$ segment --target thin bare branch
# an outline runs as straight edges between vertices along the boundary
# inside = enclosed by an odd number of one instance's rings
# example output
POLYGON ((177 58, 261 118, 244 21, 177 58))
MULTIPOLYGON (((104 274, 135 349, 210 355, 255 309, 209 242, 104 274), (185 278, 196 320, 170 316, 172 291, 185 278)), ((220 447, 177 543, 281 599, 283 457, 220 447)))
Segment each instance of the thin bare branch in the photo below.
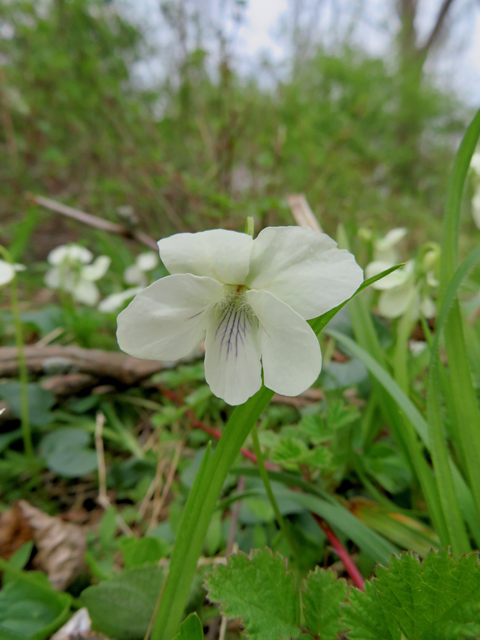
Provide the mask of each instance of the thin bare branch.
POLYGON ((28 193, 24 196, 30 201, 36 204, 88 225, 94 228, 117 234, 129 239, 132 239, 154 250, 158 250, 157 242, 144 233, 134 230, 130 230, 119 224, 113 223, 75 208, 68 206, 46 197, 28 193))
POLYGON ((439 12, 434 26, 425 44, 421 48, 421 53, 426 56, 430 49, 437 39, 440 34, 445 21, 447 15, 452 5, 454 0, 444 0, 439 12))

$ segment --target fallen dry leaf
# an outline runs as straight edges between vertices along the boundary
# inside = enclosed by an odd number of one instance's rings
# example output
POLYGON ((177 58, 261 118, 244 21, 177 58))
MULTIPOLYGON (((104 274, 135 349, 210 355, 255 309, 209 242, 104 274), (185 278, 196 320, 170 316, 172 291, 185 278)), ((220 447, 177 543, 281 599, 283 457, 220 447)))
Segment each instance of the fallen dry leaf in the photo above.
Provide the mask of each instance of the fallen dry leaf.
POLYGON ((53 587, 59 590, 63 590, 74 581, 81 571, 84 563, 84 556, 86 549, 86 539, 82 528, 76 525, 63 522, 60 518, 49 516, 25 501, 20 501, 19 506, 33 531, 33 538, 37 551, 33 561, 34 567, 46 572, 53 587))
POLYGON ((0 513, 0 557, 8 561, 15 552, 27 542, 33 539, 33 530, 23 512, 17 504, 11 510, 0 513))

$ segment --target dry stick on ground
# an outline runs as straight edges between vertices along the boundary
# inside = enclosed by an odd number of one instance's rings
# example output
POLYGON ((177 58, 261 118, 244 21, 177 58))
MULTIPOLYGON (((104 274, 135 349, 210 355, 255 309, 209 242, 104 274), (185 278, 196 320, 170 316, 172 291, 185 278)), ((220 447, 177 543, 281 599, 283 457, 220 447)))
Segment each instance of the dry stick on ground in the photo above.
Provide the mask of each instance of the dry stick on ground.
MULTIPOLYGON (((27 194, 28 200, 96 228, 103 229, 134 240, 151 248, 157 249, 157 244, 152 238, 140 232, 131 232, 120 225, 109 222, 87 213, 61 204, 48 198, 27 194)), ((356 585, 363 590, 364 581, 347 551, 323 519, 318 517, 317 521, 342 560, 347 571, 356 585)), ((316 231, 320 231, 321 227, 304 197, 297 195, 289 198, 292 214, 299 225, 303 227, 309 227, 316 231)), ((205 431, 216 438, 220 438, 221 432, 201 423, 196 417, 191 410, 187 409, 186 413, 192 421, 192 425, 205 431)), ((252 452, 242 448, 241 454, 256 464, 256 458, 252 452)), ((269 463, 265 466, 271 470, 277 468, 269 463)), ((163 390, 167 397, 170 392, 163 390)))
MULTIPOLYGON (((141 360, 125 354, 94 349, 85 349, 75 346, 66 346, 52 345, 44 347, 35 345, 25 347, 25 356, 28 373, 39 374, 81 373, 89 374, 98 378, 110 378, 126 385, 133 385, 163 370, 163 364, 157 361, 141 360)), ((19 375, 17 347, 0 347, 0 377, 14 377, 19 375)))
POLYGON ((176 471, 184 445, 183 440, 177 443, 174 456, 164 487, 160 496, 154 500, 154 504, 151 518, 149 526, 147 530, 147 534, 148 536, 157 524, 158 517, 165 502, 169 491, 173 482, 176 471))
MULTIPOLYGON (((108 510, 112 506, 107 494, 106 483, 106 470, 102 432, 105 421, 104 413, 98 412, 96 417, 95 440, 98 466, 99 488, 99 492, 97 500, 100 505, 103 509, 108 510)), ((116 524, 126 536, 134 536, 134 533, 117 512, 116 517, 116 524)))

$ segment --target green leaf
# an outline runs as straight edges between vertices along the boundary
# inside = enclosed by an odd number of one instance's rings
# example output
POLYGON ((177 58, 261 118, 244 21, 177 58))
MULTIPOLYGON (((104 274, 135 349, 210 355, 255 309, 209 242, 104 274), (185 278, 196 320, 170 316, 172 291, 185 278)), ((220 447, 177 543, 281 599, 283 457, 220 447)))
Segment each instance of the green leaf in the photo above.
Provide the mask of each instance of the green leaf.
POLYGON ((378 598, 375 581, 369 581, 365 583, 365 593, 357 589, 352 589, 349 595, 350 606, 346 607, 343 612, 342 622, 351 630, 346 636, 351 640, 401 640, 401 634, 399 629, 394 623, 384 612, 378 598))
POLYGON ((0 592, 0 638, 18 635, 23 640, 43 640, 48 637, 65 622, 69 614, 71 599, 69 595, 54 591, 44 574, 28 573, 20 576, 7 584, 0 592))
POLYGON ((442 640, 451 636, 452 629, 470 630, 480 624, 480 570, 477 554, 465 555, 456 560, 445 549, 438 553, 431 551, 422 562, 410 552, 399 557, 393 556, 389 569, 379 568, 375 579, 361 596, 358 592, 352 592, 350 600, 351 605, 345 609, 344 621, 352 629, 348 638, 367 640, 399 639, 401 634, 409 640, 442 640))
MULTIPOLYGON (((56 401, 54 396, 51 392, 44 389, 37 384, 29 383, 27 387, 30 421, 33 426, 44 427, 48 425, 52 420, 52 415, 50 410, 56 401)), ((21 418, 21 384, 18 382, 5 382, 0 385, 0 397, 7 403, 14 414, 17 418, 21 418)))
POLYGON ((229 557, 226 565, 219 565, 207 576, 205 584, 209 592, 208 596, 211 601, 218 603, 223 614, 230 618, 242 618, 246 636, 252 640, 270 640, 274 638, 281 640, 288 640, 292 637, 297 638, 300 633, 300 607, 293 574, 287 571, 285 561, 279 554, 273 555, 269 549, 252 551, 250 557, 240 552, 229 557))
POLYGON ((192 613, 187 617, 185 621, 181 624, 179 632, 175 637, 174 640, 204 640, 203 628, 201 622, 196 613, 192 613))
POLYGON ((160 559, 168 555, 170 551, 170 545, 162 540, 151 537, 138 538, 132 537, 125 537, 119 540, 119 546, 123 554, 125 570, 150 564, 157 564, 160 559))
POLYGON ((49 469, 58 475, 69 478, 81 477, 97 469, 97 457, 96 452, 88 447, 91 437, 87 432, 81 429, 70 427, 65 427, 51 432, 42 439, 40 446, 40 455, 44 458, 49 469))
POLYGON ((353 295, 353 296, 341 304, 315 319, 310 320, 309 323, 314 331, 319 334, 323 329, 338 312, 351 300, 361 292, 377 281, 385 277, 391 273, 404 266, 404 262, 390 268, 377 275, 370 278, 362 283, 362 284, 353 295))
POLYGON ((146 633, 157 603, 164 579, 163 573, 157 566, 144 566, 124 571, 112 579, 86 589, 82 592, 81 599, 88 610, 92 623, 93 629, 118 640, 142 640, 146 633))
POLYGON ((305 583, 306 588, 303 594, 304 612, 308 628, 314 636, 319 636, 324 640, 336 640, 342 628, 340 621, 340 605, 345 601, 347 590, 346 583, 342 580, 337 580, 333 572, 323 570, 317 567, 315 571, 309 574, 305 583))

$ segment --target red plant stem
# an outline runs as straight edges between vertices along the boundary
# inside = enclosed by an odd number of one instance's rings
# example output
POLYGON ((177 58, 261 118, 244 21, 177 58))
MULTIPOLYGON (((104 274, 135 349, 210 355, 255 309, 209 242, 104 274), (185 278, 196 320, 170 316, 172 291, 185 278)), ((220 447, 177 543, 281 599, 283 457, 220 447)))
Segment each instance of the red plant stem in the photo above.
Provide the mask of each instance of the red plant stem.
MULTIPOLYGON (((221 435, 221 430, 213 428, 206 425, 199 420, 191 409, 186 408, 185 411, 186 415, 190 418, 192 426, 202 430, 217 439, 220 439, 221 435)), ((182 400, 173 392, 163 387, 158 386, 161 393, 167 397, 178 406, 183 406, 182 400)), ((251 461, 255 464, 257 464, 257 459, 254 453, 244 448, 240 451, 243 456, 251 461)), ((278 471, 277 467, 266 461, 265 462, 266 468, 273 471, 278 471)))
POLYGON ((347 572, 350 576, 356 587, 363 591, 364 591, 364 580, 362 576, 348 552, 327 523, 318 515, 312 513, 313 516, 317 523, 322 529, 344 565, 347 572))
MULTIPOLYGON (((362 576, 348 552, 342 544, 328 524, 321 517, 316 514, 312 513, 312 515, 319 526, 324 532, 332 546, 335 550, 343 564, 347 572, 357 588, 364 591, 364 580, 362 576)), ((185 412, 191 421, 192 427, 200 429, 218 439, 221 437, 221 430, 210 427, 199 420, 191 409, 186 408, 185 412)), ((158 385, 158 390, 178 406, 183 406, 183 401, 178 395, 162 386, 158 385)), ((254 453, 242 447, 241 454, 246 458, 257 464, 257 459, 254 453)), ((265 460, 265 467, 270 470, 278 470, 276 466, 265 460)))

